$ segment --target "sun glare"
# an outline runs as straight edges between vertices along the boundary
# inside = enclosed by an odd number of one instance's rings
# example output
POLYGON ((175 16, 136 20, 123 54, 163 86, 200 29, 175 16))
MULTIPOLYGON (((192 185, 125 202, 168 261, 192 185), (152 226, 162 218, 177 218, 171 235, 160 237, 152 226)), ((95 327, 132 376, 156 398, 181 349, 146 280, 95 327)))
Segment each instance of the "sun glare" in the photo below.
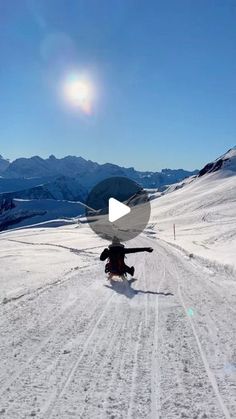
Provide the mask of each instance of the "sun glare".
POLYGON ((73 106, 79 108, 83 112, 87 114, 91 114, 92 109, 93 93, 93 89, 92 84, 89 80, 77 75, 71 75, 67 77, 67 78, 64 84, 64 94, 67 101, 73 106))

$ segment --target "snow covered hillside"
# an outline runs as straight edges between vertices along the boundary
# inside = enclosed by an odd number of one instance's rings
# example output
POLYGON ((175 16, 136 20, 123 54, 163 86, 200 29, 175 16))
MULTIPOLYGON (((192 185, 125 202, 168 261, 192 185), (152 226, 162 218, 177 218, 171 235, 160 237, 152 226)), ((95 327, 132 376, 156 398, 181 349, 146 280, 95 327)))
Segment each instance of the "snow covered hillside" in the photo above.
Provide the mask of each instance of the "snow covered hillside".
POLYGON ((6 193, 0 194, 0 231, 6 229, 30 225, 60 218, 77 217, 83 215, 85 210, 86 205, 83 203, 86 201, 87 193, 86 189, 82 187, 78 181, 71 178, 61 177, 53 181, 24 190, 11 193, 6 193))
MULTIPOLYGON (((38 200, 38 214, 32 214, 36 204, 29 200, 10 201, 11 214, 31 215, 34 226, 28 227, 29 221, 23 219, 16 225, 22 228, 0 232, 0 411, 1 419, 23 419, 34 417, 41 419, 180 419, 234 419, 236 415, 236 222, 236 149, 232 149, 219 159, 207 165, 200 175, 186 180, 161 196, 155 191, 150 191, 152 211, 150 221, 144 232, 133 241, 126 243, 126 247, 153 247, 153 253, 142 253, 127 255, 126 264, 135 266, 135 275, 122 282, 108 281, 104 273, 104 263, 99 260, 100 252, 109 244, 95 235, 87 224, 71 218, 78 214, 83 205, 74 201, 38 200), (47 206, 53 212, 55 221, 47 221, 47 206), (176 227, 176 241, 173 237, 173 223, 176 227), (66 212, 69 219, 59 217, 66 212)), ((6 204, 2 211, 1 220, 9 214, 6 204)))
POLYGON ((37 200, 46 199, 62 200, 73 201, 78 201, 85 202, 87 195, 87 191, 80 183, 78 179, 70 178, 63 176, 58 178, 42 184, 18 191, 0 194, 0 199, 8 198, 12 199, 16 198, 21 199, 39 199, 37 200))
POLYGON ((236 148, 234 148, 213 162, 208 164, 200 171, 199 176, 190 178, 179 184, 170 187, 163 196, 152 201, 152 211, 151 220, 153 231, 157 231, 159 237, 185 249, 189 252, 205 258, 209 258, 212 262, 216 261, 236 267, 236 157, 236 148), (176 232, 176 240, 174 240, 173 233, 173 224, 175 224, 176 232))
POLYGON ((4 178, 0 176, 0 194, 7 193, 15 192, 16 191, 21 191, 32 188, 36 186, 48 183, 53 180, 49 178, 4 178))
POLYGON ((207 173, 215 172, 221 169, 223 172, 224 170, 224 176, 228 171, 230 176, 231 171, 232 172, 236 172, 236 146, 229 150, 223 155, 218 158, 214 161, 210 163, 209 163, 199 172, 199 176, 202 176, 207 173))
POLYGON ((194 261, 150 233, 149 229, 129 246, 152 246, 155 252, 130 255, 126 262, 136 268, 135 278, 124 283, 108 282, 105 277, 103 263, 99 261, 99 254, 107 244, 99 238, 85 225, 72 225, 52 229, 42 228, 4 232, 0 234, 0 334, 0 416, 4 419, 22 419, 33 417, 41 419, 69 418, 98 419, 118 418, 123 419, 174 419, 185 418, 232 419, 236 417, 236 355, 235 351, 236 323, 236 279, 231 273, 208 268, 200 261, 194 261))
POLYGON ((0 231, 25 226, 35 225, 42 222, 51 221, 53 226, 53 220, 64 219, 62 220, 68 219, 75 218, 84 214, 86 206, 82 203, 78 202, 74 202, 54 200, 43 199, 39 200, 24 200, 14 199, 12 202, 14 207, 6 211, 0 212, 0 231))

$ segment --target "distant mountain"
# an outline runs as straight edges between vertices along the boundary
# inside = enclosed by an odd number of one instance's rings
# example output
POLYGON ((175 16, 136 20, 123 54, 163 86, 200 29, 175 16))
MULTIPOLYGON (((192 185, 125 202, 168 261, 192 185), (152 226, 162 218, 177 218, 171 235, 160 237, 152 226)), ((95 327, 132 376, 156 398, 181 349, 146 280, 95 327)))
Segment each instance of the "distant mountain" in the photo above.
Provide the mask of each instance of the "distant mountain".
POLYGON ((9 200, 8 203, 8 207, 1 209, 1 201, 0 204, 0 231, 32 225, 40 225, 40 223, 47 223, 46 226, 55 226, 62 225, 69 222, 76 222, 76 217, 84 214, 86 206, 80 202, 76 202, 44 199, 36 200, 22 200, 14 199, 13 201, 9 200), (53 219, 55 221, 50 223, 53 219))
POLYGON ((6 169, 7 171, 8 165, 9 167, 10 163, 9 161, 5 159, 0 155, 0 176, 6 169))
MULTIPOLYGON (((107 163, 101 165, 95 162, 74 156, 69 156, 59 159, 52 155, 46 159, 36 156, 29 158, 20 158, 7 165, 0 175, 5 179, 10 179, 49 178, 63 176, 75 178, 82 186, 88 189, 95 185, 98 182, 108 177, 115 176, 126 176, 135 181, 145 188, 158 188, 162 190, 166 188, 166 186, 177 182, 188 176, 198 173, 197 170, 192 171, 164 169, 160 172, 145 172, 137 171, 133 168, 126 168, 113 164, 107 163)), ((0 183, 0 193, 1 191, 1 181, 0 183)), ((6 191, 5 184, 4 191, 6 191)))
POLYGON ((198 176, 200 177, 206 174, 207 174, 221 170, 225 172, 226 171, 236 172, 236 146, 227 151, 227 152, 212 162, 209 163, 204 166, 199 172, 198 176))
POLYGON ((50 177, 30 178, 5 178, 0 176, 0 194, 3 193, 14 192, 23 190, 31 188, 39 185, 48 183, 56 179, 54 178, 56 177, 50 177))
POLYGON ((4 199, 30 199, 28 200, 36 199, 40 200, 44 199, 59 200, 72 201, 76 201, 85 202, 87 195, 87 191, 75 178, 69 178, 65 177, 60 177, 50 182, 44 183, 44 184, 25 189, 19 191, 0 194, 0 201, 4 199))
MULTIPOLYGON (((59 159, 52 155, 46 159, 36 156, 29 158, 20 158, 10 163, 2 158, 2 171, 0 175, 0 231, 6 229, 45 222, 60 218, 75 217, 84 214, 86 198, 90 189, 97 183, 109 177, 127 177, 135 181, 143 188, 164 190, 167 186, 193 174, 199 171, 190 172, 182 169, 176 170, 164 169, 160 172, 145 172, 137 171, 133 168, 124 168, 110 163, 102 164, 86 160, 81 157, 69 156, 59 159)), ((132 203, 138 201, 140 197, 135 198, 132 203)))
POLYGON ((67 176, 72 177, 76 175, 85 173, 87 171, 93 171, 98 165, 95 163, 86 160, 80 157, 68 156, 58 160, 55 156, 51 155, 48 159, 44 159, 38 156, 34 156, 30 158, 19 158, 13 161, 7 168, 4 173, 4 177, 11 178, 18 178, 23 177, 27 178, 38 177, 43 177, 63 175, 67 176))
POLYGON ((163 191, 163 193, 159 196, 167 194, 182 188, 186 186, 200 178, 204 176, 205 177, 208 175, 215 173, 215 178, 224 178, 230 176, 236 176, 236 145, 234 147, 230 149, 224 154, 213 161, 208 163, 200 170, 198 174, 193 175, 181 181, 171 185, 163 191))
POLYGON ((89 190, 96 183, 108 177, 115 176, 126 176, 135 181, 145 188, 150 189, 151 198, 155 199, 164 194, 169 194, 174 191, 199 181, 201 183, 202 177, 218 179, 236 175, 236 146, 220 157, 204 166, 199 172, 196 170, 191 172, 180 169, 175 170, 164 169, 160 172, 145 172, 137 171, 133 168, 124 168, 117 165, 107 163, 102 165, 79 157, 69 156, 61 159, 51 156, 47 159, 43 159, 37 156, 28 159, 24 158, 18 159, 11 163, 1 158, 0 161, 5 168, 0 175, 0 231, 11 228, 24 226, 44 222, 51 223, 51 220, 57 220, 55 224, 69 222, 68 218, 84 215, 86 198, 89 190), (159 193, 153 193, 153 189, 159 189, 159 193), (1 185, 5 192, 1 194, 1 185))

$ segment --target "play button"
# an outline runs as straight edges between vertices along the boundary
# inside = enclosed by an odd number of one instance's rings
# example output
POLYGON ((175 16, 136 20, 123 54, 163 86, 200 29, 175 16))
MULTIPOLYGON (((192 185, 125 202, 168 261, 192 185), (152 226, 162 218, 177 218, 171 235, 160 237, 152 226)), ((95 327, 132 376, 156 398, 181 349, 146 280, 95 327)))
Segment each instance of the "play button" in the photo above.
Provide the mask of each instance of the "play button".
POLYGON ((136 182, 126 177, 110 177, 98 183, 89 193, 86 203, 86 215, 87 221, 92 230, 101 237, 110 241, 116 236, 122 242, 130 240, 134 238, 142 232, 146 227, 148 223, 150 215, 150 204, 147 192, 136 182))
POLYGON ((114 222, 121 218, 130 213, 131 209, 126 205, 114 198, 110 198, 109 201, 109 220, 110 222, 114 222))

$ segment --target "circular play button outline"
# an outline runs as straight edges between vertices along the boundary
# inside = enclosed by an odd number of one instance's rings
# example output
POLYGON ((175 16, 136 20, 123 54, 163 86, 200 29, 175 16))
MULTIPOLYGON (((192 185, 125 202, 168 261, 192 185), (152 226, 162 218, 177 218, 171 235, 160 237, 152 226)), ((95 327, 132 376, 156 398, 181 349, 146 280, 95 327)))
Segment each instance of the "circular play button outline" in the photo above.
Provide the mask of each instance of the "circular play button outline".
POLYGON ((86 216, 88 224, 95 233, 104 239, 111 241, 115 237, 122 242, 130 240, 142 233, 149 221, 151 209, 148 193, 136 182, 126 177, 116 176, 105 179, 96 184, 89 193, 86 203, 86 216))

